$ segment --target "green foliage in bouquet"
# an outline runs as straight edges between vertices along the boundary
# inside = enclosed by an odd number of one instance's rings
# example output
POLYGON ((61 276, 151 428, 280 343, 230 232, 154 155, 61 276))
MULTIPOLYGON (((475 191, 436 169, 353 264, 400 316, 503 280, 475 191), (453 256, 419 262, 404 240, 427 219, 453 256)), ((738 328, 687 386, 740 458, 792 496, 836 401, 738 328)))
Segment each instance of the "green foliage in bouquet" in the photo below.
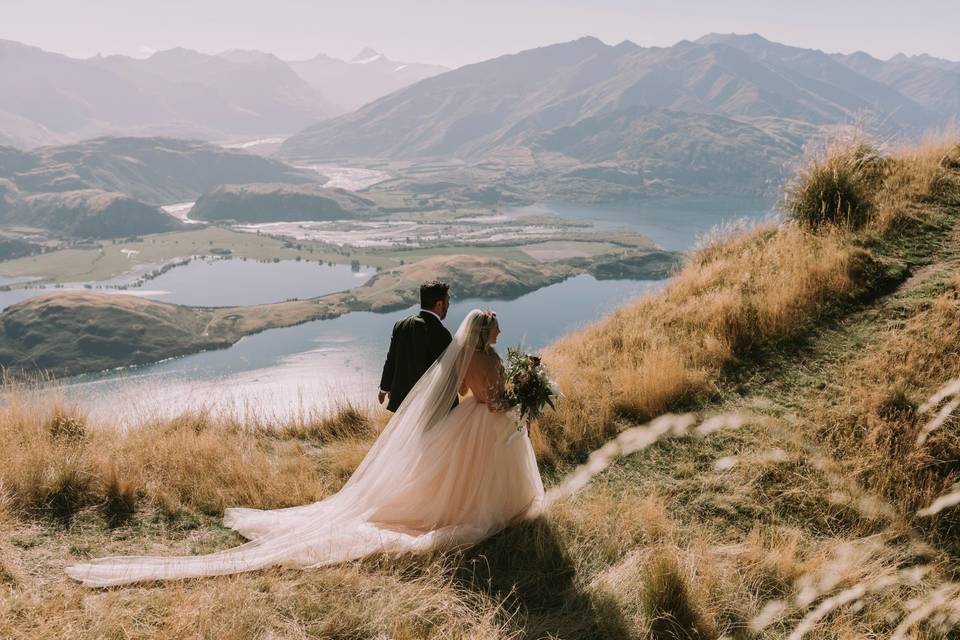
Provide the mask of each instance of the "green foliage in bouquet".
POLYGON ((554 409, 554 399, 557 395, 554 384, 549 378, 546 370, 539 357, 526 353, 515 347, 510 347, 507 351, 505 394, 507 402, 511 407, 518 407, 520 421, 537 419, 546 405, 554 409))

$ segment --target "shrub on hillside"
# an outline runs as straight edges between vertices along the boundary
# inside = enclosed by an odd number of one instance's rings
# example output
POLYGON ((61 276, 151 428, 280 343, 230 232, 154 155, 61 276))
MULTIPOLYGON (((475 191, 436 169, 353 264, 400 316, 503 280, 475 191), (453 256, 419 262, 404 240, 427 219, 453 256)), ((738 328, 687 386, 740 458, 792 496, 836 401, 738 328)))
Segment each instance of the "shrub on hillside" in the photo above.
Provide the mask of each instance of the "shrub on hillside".
POLYGON ((883 178, 886 161, 872 146, 858 141, 850 143, 840 143, 832 145, 822 152, 809 157, 786 190, 785 207, 789 216, 804 227, 815 230, 827 224, 856 229, 861 227, 870 219, 875 207, 874 200, 883 178))

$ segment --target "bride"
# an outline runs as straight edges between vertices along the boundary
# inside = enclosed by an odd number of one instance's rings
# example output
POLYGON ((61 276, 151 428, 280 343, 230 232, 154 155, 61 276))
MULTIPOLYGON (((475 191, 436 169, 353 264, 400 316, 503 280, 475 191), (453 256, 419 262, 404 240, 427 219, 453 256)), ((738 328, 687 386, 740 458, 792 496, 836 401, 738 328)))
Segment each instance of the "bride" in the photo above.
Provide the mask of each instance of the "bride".
POLYGON ((128 556, 103 558, 66 568, 68 575, 88 586, 101 587, 142 581, 220 575, 254 570, 274 565, 307 568, 337 563, 379 552, 392 554, 444 549, 476 543, 520 519, 537 515, 541 509, 544 490, 531 446, 501 402, 504 379, 503 365, 493 348, 500 330, 495 313, 474 309, 461 324, 451 344, 414 387, 340 492, 310 505, 268 511, 243 508, 226 509, 224 523, 250 540, 239 547, 208 555, 177 557, 128 556), (459 394, 471 393, 451 411, 459 394))

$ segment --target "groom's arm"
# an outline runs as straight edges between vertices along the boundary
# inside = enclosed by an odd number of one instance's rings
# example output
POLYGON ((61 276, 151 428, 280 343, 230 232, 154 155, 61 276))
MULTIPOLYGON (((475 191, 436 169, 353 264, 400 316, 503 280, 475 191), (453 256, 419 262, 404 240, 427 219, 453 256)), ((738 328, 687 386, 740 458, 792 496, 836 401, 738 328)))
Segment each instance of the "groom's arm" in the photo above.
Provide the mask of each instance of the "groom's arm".
POLYGON ((389 349, 383 368, 379 390, 379 401, 382 403, 387 394, 390 392, 395 372, 396 358, 397 326, 395 325, 391 335, 391 339, 389 349))
POLYGON ((429 355, 430 359, 428 365, 436 361, 442 354, 452 341, 452 336, 446 327, 441 327, 429 336, 428 345, 429 343, 429 355))

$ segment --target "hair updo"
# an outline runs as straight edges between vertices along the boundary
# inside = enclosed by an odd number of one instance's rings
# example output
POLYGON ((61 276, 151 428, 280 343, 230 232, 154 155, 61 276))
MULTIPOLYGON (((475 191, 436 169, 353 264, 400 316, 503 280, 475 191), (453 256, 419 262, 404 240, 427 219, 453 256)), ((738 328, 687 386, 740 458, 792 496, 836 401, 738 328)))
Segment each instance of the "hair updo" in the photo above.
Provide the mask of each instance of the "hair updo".
POLYGON ((495 311, 489 310, 482 310, 478 315, 476 320, 478 327, 478 337, 477 350, 483 350, 487 347, 487 343, 494 327, 499 325, 495 311))

